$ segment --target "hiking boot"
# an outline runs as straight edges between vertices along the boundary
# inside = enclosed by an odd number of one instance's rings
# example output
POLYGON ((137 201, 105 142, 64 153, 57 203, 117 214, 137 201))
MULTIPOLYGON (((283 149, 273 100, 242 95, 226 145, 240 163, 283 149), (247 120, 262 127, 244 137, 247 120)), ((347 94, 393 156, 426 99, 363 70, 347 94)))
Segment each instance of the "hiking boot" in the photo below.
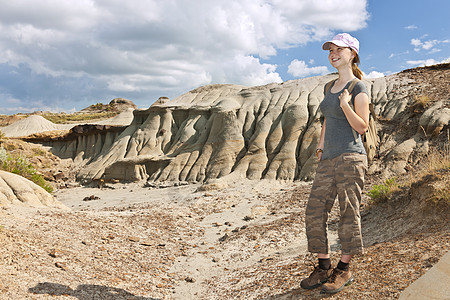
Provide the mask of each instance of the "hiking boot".
POLYGON ((327 270, 322 269, 317 266, 314 270, 310 275, 309 277, 301 281, 300 286, 305 289, 313 289, 318 287, 325 283, 331 275, 333 269, 331 268, 327 270))
POLYGON ((345 286, 350 284, 353 280, 353 276, 351 272, 348 270, 346 271, 335 268, 327 282, 322 285, 322 292, 331 294, 336 293, 342 290, 345 286))

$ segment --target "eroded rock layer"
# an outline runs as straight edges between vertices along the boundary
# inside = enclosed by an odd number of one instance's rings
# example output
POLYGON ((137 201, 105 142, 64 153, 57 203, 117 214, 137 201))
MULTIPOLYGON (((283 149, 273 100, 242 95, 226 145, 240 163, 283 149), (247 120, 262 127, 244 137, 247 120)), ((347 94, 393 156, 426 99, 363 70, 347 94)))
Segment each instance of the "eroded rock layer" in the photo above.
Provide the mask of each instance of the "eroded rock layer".
MULTIPOLYGON (((324 85, 330 80, 336 78, 336 73, 325 76, 315 77, 254 87, 247 87, 235 85, 212 85, 201 87, 169 101, 159 101, 146 110, 135 110, 133 122, 122 130, 98 132, 94 134, 83 134, 69 141, 52 143, 54 153, 66 158, 70 157, 85 165, 78 176, 81 181, 88 181, 102 179, 168 181, 203 181, 227 176, 235 178, 294 180, 307 180, 313 177, 316 165, 315 152, 320 132, 318 105, 323 98, 324 85)), ((414 80, 407 74, 400 73, 382 78, 364 80, 377 115, 383 120, 392 120, 399 117, 414 100, 414 80)), ((440 132, 449 123, 448 102, 438 101, 421 116, 419 126, 429 132, 440 132)), ((389 139, 384 137, 387 146, 381 149, 385 154, 410 152, 416 147, 423 147, 424 142, 416 135, 403 140, 389 144, 389 139)), ((442 72, 448 73, 448 66, 442 72)))

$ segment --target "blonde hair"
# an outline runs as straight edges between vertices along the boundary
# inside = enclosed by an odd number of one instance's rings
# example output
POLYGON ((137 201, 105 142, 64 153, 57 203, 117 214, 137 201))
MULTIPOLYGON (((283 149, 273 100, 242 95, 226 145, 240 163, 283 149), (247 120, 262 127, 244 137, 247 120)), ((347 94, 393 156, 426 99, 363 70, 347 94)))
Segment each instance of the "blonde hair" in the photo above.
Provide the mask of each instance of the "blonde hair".
POLYGON ((363 74, 359 67, 358 66, 360 62, 360 60, 358 54, 352 48, 351 50, 355 55, 354 57, 351 65, 353 74, 356 77, 361 80, 363 75, 363 74))

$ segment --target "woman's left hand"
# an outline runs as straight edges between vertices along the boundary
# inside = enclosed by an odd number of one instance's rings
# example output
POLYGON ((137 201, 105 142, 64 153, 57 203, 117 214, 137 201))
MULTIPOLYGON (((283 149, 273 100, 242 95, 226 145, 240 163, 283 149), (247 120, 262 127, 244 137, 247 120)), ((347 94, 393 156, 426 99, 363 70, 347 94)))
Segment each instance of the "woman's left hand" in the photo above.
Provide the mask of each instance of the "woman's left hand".
POLYGON ((340 105, 342 108, 343 106, 348 104, 348 103, 351 99, 351 93, 350 95, 347 89, 346 89, 339 95, 340 105))

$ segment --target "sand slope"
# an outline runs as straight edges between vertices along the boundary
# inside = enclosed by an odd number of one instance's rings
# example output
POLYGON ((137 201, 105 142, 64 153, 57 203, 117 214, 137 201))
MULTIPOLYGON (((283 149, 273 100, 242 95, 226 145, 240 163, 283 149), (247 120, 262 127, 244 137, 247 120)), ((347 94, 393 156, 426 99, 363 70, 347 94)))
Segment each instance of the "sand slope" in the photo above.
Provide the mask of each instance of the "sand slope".
POLYGON ((48 131, 65 130, 70 129, 74 125, 65 125, 55 124, 39 115, 32 115, 25 119, 20 120, 0 129, 6 137, 20 137, 27 136, 32 134, 44 132, 48 131))

